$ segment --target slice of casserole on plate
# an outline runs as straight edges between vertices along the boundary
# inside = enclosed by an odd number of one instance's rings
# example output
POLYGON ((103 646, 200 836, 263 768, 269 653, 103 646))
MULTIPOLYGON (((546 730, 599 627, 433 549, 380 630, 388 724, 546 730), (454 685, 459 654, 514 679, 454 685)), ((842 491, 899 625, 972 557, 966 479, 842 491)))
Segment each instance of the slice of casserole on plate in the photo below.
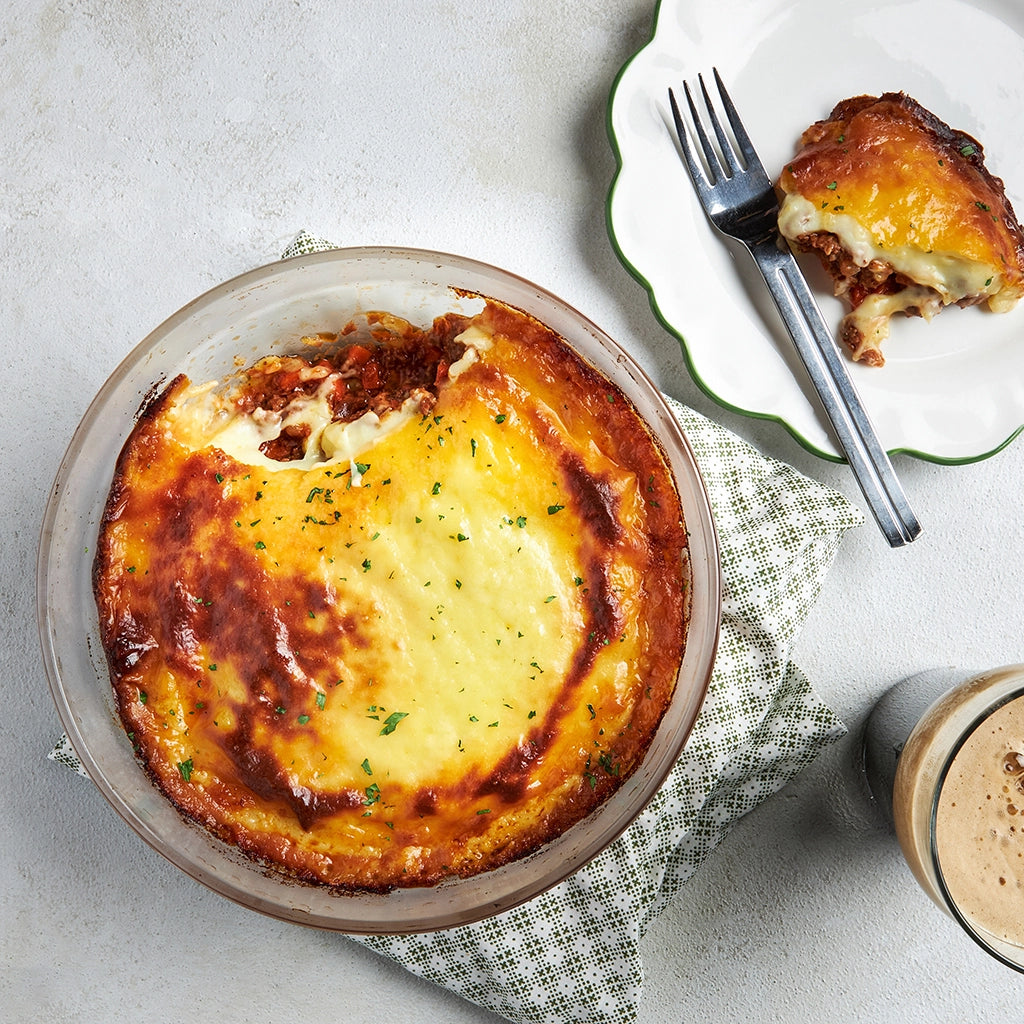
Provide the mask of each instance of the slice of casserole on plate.
POLYGON ((880 345, 888 336, 891 316, 899 312, 929 319, 946 306, 985 304, 996 313, 1011 310, 1024 293, 1024 235, 1001 182, 986 169, 982 145, 970 135, 953 129, 904 93, 886 93, 880 96, 860 96, 839 102, 828 117, 811 125, 802 135, 799 150, 780 175, 780 232, 798 250, 816 252, 833 280, 836 294, 844 297, 852 308, 842 321, 840 336, 856 360, 880 367, 885 362, 880 345))

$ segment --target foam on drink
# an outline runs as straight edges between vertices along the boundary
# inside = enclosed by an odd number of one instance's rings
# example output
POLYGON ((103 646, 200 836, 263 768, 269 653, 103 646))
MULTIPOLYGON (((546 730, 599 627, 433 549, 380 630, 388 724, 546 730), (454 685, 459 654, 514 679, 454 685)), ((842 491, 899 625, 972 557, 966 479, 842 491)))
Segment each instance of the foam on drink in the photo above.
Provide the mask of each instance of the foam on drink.
POLYGON ((1003 941, 1024 945, 1024 697, 1018 697, 994 711, 971 733, 953 759, 941 789, 936 813, 935 844, 940 868, 947 890, 960 911, 974 926, 1003 941))

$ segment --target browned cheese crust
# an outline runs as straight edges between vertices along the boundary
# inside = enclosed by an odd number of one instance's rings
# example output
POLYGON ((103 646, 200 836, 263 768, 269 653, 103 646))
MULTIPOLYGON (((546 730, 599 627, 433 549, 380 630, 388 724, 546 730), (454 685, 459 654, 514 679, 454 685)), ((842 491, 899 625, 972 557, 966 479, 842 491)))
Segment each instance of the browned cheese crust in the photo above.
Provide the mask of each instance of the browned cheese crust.
POLYGON ((183 814, 267 865, 308 881, 355 891, 421 886, 494 868, 538 848, 586 816, 616 790, 642 760, 673 693, 684 646, 689 602, 685 523, 671 473, 660 448, 625 397, 543 324, 491 301, 473 321, 448 317, 423 332, 382 315, 371 341, 325 334, 318 349, 256 366, 235 383, 231 408, 245 415, 318 393, 339 422, 398 408, 413 394, 416 413, 357 457, 290 468, 302 454, 303 425, 259 448, 275 465, 234 457, 213 443, 197 444, 186 414, 194 389, 180 377, 145 409, 118 460, 101 528, 94 578, 102 639, 123 724, 152 780, 183 814), (470 325, 492 340, 471 362, 459 334, 470 325))
POLYGON ((982 145, 967 133, 956 131, 904 93, 887 93, 880 96, 860 96, 839 102, 827 119, 812 124, 802 135, 800 148, 777 182, 783 201, 779 227, 796 249, 816 252, 834 282, 835 292, 848 300, 852 312, 844 319, 840 334, 855 358, 876 366, 885 363, 879 344, 887 336, 889 317, 897 311, 929 318, 947 304, 967 306, 985 302, 1000 312, 1013 306, 1024 291, 1024 236, 1001 182, 986 169, 982 145))

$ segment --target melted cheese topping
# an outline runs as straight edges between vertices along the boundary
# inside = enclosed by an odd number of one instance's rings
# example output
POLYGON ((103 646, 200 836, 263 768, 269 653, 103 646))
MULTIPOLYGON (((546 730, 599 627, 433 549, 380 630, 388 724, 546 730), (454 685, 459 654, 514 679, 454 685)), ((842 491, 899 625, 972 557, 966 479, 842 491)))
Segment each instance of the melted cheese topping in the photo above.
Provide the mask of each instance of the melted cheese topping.
POLYGON ((929 287, 910 285, 892 294, 870 294, 843 319, 847 329, 846 336, 849 340, 854 360, 859 360, 872 351, 876 351, 889 334, 889 320, 897 313, 912 313, 929 320, 942 308, 942 301, 938 294, 929 287))
POLYGON ((537 322, 492 304, 473 326, 472 344, 425 417, 406 405, 377 422, 325 423, 323 392, 295 402, 271 424, 260 412, 232 414, 215 390, 177 381, 147 410, 121 456, 102 531, 95 578, 102 633, 122 717, 156 783, 185 813, 252 855, 305 879, 358 890, 431 884, 449 874, 468 875, 523 855, 584 816, 626 779, 641 758, 673 692, 685 635, 684 525, 671 475, 656 444, 622 395, 537 322), (269 465, 258 444, 289 419, 311 427, 303 459, 269 465))
MULTIPOLYGON (((933 289, 944 304, 955 303, 967 297, 985 298, 993 309, 1011 308, 1019 298, 1018 289, 1006 289, 1007 281, 1002 269, 989 262, 981 262, 953 252, 924 248, 904 230, 902 244, 894 244, 895 231, 879 232, 879 224, 892 225, 892 218, 883 223, 876 213, 856 214, 836 211, 834 207, 823 207, 798 194, 786 195, 780 209, 779 228, 785 237, 795 240, 806 235, 824 232, 836 235, 845 251, 858 267, 866 267, 876 260, 888 263, 896 271, 923 287, 933 289)), ((892 309, 918 304, 916 299, 892 309)))

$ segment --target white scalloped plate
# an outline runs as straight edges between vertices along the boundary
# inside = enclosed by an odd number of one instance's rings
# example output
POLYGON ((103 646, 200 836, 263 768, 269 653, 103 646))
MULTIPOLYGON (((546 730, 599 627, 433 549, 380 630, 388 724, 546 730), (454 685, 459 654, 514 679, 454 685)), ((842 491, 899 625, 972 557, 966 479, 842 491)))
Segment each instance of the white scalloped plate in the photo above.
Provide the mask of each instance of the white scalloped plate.
MULTIPOLYGON (((1012 0, 835 0, 827 6, 815 0, 661 0, 651 41, 622 68, 612 93, 608 125, 620 166, 608 199, 608 228, 622 261, 649 291, 655 315, 679 338, 695 381, 719 404, 750 415, 778 420, 813 454, 837 461, 839 450, 749 256, 713 232, 696 201, 671 132, 666 90, 717 66, 769 173, 775 175, 794 151, 803 128, 826 115, 838 100, 865 93, 904 90, 955 128, 969 132, 984 144, 987 167, 1004 180, 1011 203, 1024 216, 1024 8, 1012 0)), ((941 463, 966 463, 986 458, 1010 442, 1024 427, 1024 306, 1007 314, 951 307, 931 322, 901 317, 894 319, 883 369, 851 364, 853 376, 886 449, 941 463)), ((813 258, 803 263, 827 321, 836 328, 844 310, 813 258)))

